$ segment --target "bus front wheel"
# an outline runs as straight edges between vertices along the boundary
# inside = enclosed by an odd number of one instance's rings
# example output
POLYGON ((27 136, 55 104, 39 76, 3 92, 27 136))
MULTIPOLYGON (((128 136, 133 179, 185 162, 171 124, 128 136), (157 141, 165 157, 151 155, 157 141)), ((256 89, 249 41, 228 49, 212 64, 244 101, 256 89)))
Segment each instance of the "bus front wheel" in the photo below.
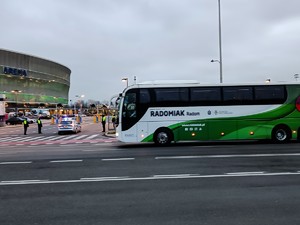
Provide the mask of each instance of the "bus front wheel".
POLYGON ((162 129, 158 129, 154 134, 154 140, 155 144, 163 146, 169 145, 171 142, 173 138, 172 132, 169 129, 165 128, 160 128, 162 129))
POLYGON ((291 137, 291 133, 290 129, 286 126, 278 126, 274 128, 272 133, 272 137, 273 141, 277 142, 278 143, 285 143, 289 141, 291 137))

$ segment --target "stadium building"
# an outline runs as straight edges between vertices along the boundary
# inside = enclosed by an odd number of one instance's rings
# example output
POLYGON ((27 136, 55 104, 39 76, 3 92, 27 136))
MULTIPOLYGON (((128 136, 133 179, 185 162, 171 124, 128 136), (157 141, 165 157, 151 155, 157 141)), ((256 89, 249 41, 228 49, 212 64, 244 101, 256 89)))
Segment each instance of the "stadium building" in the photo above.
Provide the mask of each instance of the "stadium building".
POLYGON ((43 107, 48 108, 55 108, 57 105, 68 106, 68 97, 70 85, 70 78, 71 70, 65 66, 55 62, 41 58, 25 54, 2 49, 0 49, 0 94, 5 94, 6 98, 6 112, 21 111, 29 111, 33 108, 39 108, 43 107))

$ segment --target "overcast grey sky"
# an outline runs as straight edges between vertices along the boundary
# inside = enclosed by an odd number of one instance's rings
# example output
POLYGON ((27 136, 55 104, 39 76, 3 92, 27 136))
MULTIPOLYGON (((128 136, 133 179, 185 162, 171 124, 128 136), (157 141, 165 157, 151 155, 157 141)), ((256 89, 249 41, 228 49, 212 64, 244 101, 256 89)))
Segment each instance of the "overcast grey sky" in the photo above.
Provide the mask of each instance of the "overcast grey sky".
MULTIPOLYGON (((75 95, 85 94, 85 99, 106 100, 123 90, 126 84, 121 82, 122 77, 129 77, 129 84, 133 84, 133 77, 137 76, 137 82, 152 80, 165 80, 174 79, 197 80, 203 83, 219 83, 219 64, 209 62, 219 58, 218 35, 218 0, 25 0, 1 0, 1 26, 0 47, 6 49, 24 53, 48 59, 63 64, 71 69, 71 86, 69 94, 69 99, 74 99, 75 95)), ((294 74, 300 73, 300 0, 221 0, 223 60, 223 83, 240 82, 264 82, 268 77, 273 81, 294 81, 294 74)))

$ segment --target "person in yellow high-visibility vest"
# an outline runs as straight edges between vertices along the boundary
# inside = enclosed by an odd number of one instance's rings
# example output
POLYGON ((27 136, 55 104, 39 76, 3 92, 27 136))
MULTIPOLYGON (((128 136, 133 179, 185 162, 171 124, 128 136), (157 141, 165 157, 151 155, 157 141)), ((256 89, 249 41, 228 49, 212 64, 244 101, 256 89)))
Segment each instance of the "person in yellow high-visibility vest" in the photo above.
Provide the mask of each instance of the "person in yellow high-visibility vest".
POLYGON ((38 133, 41 134, 42 132, 41 133, 42 126, 42 122, 40 118, 37 119, 38 129, 38 133))
POLYGON ((102 132, 105 132, 106 122, 106 117, 103 113, 101 122, 102 124, 102 130, 103 128, 102 132))
POLYGON ((27 119, 26 117, 23 122, 24 128, 24 135, 27 135, 27 129, 29 126, 27 119))

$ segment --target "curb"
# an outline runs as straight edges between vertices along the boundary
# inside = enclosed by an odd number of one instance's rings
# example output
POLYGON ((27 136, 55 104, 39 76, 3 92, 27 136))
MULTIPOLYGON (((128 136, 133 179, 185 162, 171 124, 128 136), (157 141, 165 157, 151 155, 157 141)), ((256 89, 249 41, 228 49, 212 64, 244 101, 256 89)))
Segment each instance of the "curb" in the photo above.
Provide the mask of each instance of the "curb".
POLYGON ((105 132, 104 136, 114 138, 116 138, 116 134, 115 130, 110 130, 112 131, 105 132))

